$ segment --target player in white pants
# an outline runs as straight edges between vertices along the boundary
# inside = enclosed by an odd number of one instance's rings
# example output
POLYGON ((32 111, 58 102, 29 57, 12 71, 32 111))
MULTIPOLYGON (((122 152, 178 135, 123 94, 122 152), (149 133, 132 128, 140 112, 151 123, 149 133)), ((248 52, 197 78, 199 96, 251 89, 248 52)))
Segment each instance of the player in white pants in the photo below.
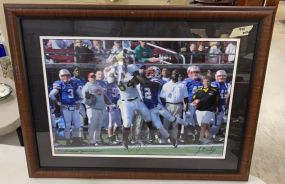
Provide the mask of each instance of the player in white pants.
POLYGON ((80 121, 80 116, 79 111, 80 101, 82 98, 80 89, 77 81, 75 80, 71 80, 71 76, 70 72, 66 69, 61 69, 59 72, 59 76, 60 80, 54 82, 53 84, 53 88, 49 94, 49 98, 56 103, 60 107, 65 123, 65 137, 67 141, 67 145, 71 144, 70 143, 71 133, 70 131, 72 127, 72 139, 73 137, 72 145, 77 146, 82 144, 82 142, 80 138, 79 139, 80 121), (59 94, 59 99, 56 98, 57 94, 59 94))
POLYGON ((211 127, 211 133, 213 138, 215 139, 217 134, 219 131, 222 124, 223 123, 227 124, 227 119, 228 103, 230 95, 231 90, 231 86, 232 87, 230 82, 227 82, 227 75, 226 71, 222 70, 218 70, 215 75, 215 77, 216 81, 212 82, 211 85, 212 86, 217 88, 220 95, 220 102, 219 107, 221 111, 216 114, 216 118, 211 127))
MULTIPOLYGON (((143 119, 147 124, 151 124, 151 118, 150 113, 145 104, 141 101, 138 90, 137 91, 136 85, 138 84, 138 80, 132 75, 135 71, 138 71, 138 67, 136 65, 132 64, 127 66, 127 73, 124 73, 124 74, 118 86, 119 88, 120 95, 120 99, 118 102, 121 111, 123 123, 123 144, 124 148, 128 149, 128 138, 130 131, 131 126, 134 120, 134 116, 135 116, 134 112, 136 111, 141 115, 143 119)), ((108 79, 108 83, 112 83, 116 81, 116 74, 114 70, 110 70, 110 71, 107 78, 108 79)))

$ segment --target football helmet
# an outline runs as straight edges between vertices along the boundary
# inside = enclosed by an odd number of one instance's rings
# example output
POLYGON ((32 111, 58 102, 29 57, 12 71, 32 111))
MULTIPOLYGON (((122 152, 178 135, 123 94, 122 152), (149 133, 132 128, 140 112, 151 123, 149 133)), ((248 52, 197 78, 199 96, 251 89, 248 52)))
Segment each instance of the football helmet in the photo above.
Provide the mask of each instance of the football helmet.
POLYGON ((217 82, 225 82, 227 77, 227 74, 225 70, 218 70, 215 75, 215 78, 217 82))
POLYGON ((70 80, 71 75, 69 71, 70 70, 65 69, 61 69, 59 72, 59 76, 60 80, 66 82, 70 80), (64 76, 69 76, 66 78, 64 78, 64 76))
POLYGON ((187 74, 189 72, 197 71, 200 72, 200 68, 197 66, 189 66, 187 70, 187 74))
POLYGON ((146 70, 145 75, 147 78, 151 78, 155 77, 160 78, 161 76, 161 71, 158 67, 154 66, 150 66, 152 67, 148 67, 146 70))

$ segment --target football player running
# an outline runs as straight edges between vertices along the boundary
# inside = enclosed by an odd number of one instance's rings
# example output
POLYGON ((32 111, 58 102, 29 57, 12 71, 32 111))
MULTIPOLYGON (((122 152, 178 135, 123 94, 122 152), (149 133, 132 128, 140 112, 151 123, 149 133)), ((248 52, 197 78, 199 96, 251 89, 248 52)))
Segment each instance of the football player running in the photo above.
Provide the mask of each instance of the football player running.
POLYGON ((79 137, 80 123, 80 116, 79 111, 81 99, 82 99, 81 90, 77 81, 71 79, 71 75, 69 71, 66 69, 61 69, 59 72, 59 76, 60 80, 54 82, 53 84, 53 88, 49 94, 49 98, 53 101, 59 106, 60 106, 61 112, 63 116, 65 124, 65 131, 66 144, 69 145, 71 144, 71 127, 72 129, 72 145, 77 146, 81 145, 82 141, 79 137), (59 94, 59 98, 55 97, 59 94), (70 125, 73 123, 73 126, 70 125))
POLYGON ((216 81, 212 82, 211 85, 212 86, 217 88, 219 92, 220 96, 220 107, 218 107, 222 110, 216 115, 216 120, 213 124, 210 130, 213 138, 216 138, 217 133, 218 133, 222 123, 226 123, 227 121, 227 114, 228 108, 227 106, 231 90, 231 83, 229 82, 227 82, 227 75, 226 71, 222 70, 218 70, 215 75, 215 77, 216 81))
POLYGON ((188 124, 181 119, 182 118, 176 117, 175 117, 168 111, 163 107, 160 101, 160 93, 163 83, 163 82, 160 78, 160 70, 159 68, 155 66, 150 66, 152 67, 148 67, 145 73, 145 78, 141 76, 136 72, 134 74, 135 77, 139 80, 142 94, 143 101, 144 103, 150 111, 152 121, 155 128, 157 128, 163 139, 170 139, 170 140, 174 147, 178 147, 175 140, 176 138, 170 136, 167 130, 164 128, 160 118, 160 115, 171 122, 176 122, 176 123, 185 125, 188 124))

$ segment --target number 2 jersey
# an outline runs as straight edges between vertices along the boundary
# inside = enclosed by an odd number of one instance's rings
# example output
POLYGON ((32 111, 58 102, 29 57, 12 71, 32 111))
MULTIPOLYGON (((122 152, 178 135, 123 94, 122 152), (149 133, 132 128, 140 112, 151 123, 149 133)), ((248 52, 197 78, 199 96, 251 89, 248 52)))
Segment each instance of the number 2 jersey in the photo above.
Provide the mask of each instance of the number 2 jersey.
POLYGON ((78 87, 79 89, 79 84, 77 80, 73 80, 71 79, 70 81, 66 83, 62 81, 59 80, 54 82, 53 85, 53 89, 57 89, 59 92, 59 101, 64 105, 75 105, 77 101, 81 100, 79 98, 79 97, 77 93, 78 87))
POLYGON ((157 87, 153 87, 153 85, 149 85, 148 83, 142 84, 141 83, 141 87, 140 85, 143 101, 145 105, 146 105, 148 109, 152 109, 156 107, 160 102, 160 98, 159 100, 161 90, 163 85, 163 81, 161 79, 157 78, 153 78, 149 80, 151 81, 149 82, 155 82, 157 85, 157 87))

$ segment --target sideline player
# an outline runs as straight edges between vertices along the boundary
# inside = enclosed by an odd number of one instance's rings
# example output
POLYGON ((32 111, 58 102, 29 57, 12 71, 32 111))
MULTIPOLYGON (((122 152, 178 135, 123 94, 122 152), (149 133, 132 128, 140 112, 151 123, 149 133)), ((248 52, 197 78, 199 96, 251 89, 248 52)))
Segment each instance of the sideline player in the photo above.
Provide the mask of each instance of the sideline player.
MULTIPOLYGON (((71 80, 76 80, 78 83, 78 85, 79 87, 81 91, 83 87, 86 83, 86 81, 80 74, 80 68, 78 66, 74 66, 72 69, 73 77, 72 76, 71 80)), ((79 112, 81 116, 80 115, 81 127, 80 133, 81 135, 80 134, 81 138, 83 135, 83 131, 82 133, 83 129, 84 123, 87 116, 86 115, 86 110, 85 106, 81 100, 79 111, 79 112)))
MULTIPOLYGON (((151 124, 151 118, 150 113, 145 104, 141 101, 139 93, 136 87, 137 83, 138 85, 138 81, 133 75, 133 73, 139 70, 137 66, 133 64, 127 66, 127 73, 124 74, 118 86, 120 93, 120 99, 118 102, 121 111, 123 123, 123 147, 127 149, 128 149, 128 139, 130 131, 131 126, 134 120, 134 114, 136 110, 140 115, 141 115, 143 119, 147 124, 151 124)), ((108 83, 112 83, 116 82, 117 83, 115 75, 113 72, 109 72, 108 77, 108 83)), ((112 70, 110 71, 114 71, 116 70, 112 70)))
MULTIPOLYGON (((186 86, 181 82, 178 82, 178 78, 179 76, 178 69, 177 71, 176 69, 172 71, 172 75, 171 76, 172 80, 163 85, 160 96, 162 103, 165 104, 166 109, 174 116, 177 118, 182 117, 183 109, 186 113, 188 110, 188 94, 186 86), (184 105, 184 110, 183 108, 184 105)), ((163 123, 165 128, 170 131, 171 131, 171 137, 175 139, 175 143, 176 142, 174 146, 177 146, 178 142, 177 140, 178 132, 178 123, 165 118, 163 123)))
POLYGON ((103 121, 103 114, 106 107, 106 104, 109 104, 109 101, 105 94, 104 89, 96 82, 95 75, 94 73, 89 73, 88 76, 88 81, 82 90, 83 99, 86 106, 87 111, 86 111, 88 119, 89 127, 88 126, 89 139, 88 141, 90 146, 97 146, 102 144, 101 136, 101 132, 103 121))
POLYGON ((116 84, 114 83, 108 83, 107 86, 107 94, 106 94, 109 99, 111 103, 107 108, 108 113, 109 117, 108 126, 108 134, 109 144, 118 144, 119 142, 119 140, 117 134, 117 128, 121 126, 121 113, 119 108, 118 107, 117 103, 120 98, 119 90, 116 84))
POLYGON ((218 70, 215 75, 215 79, 217 80, 211 83, 212 86, 217 88, 219 92, 220 96, 220 107, 218 107, 222 110, 216 115, 216 122, 215 120, 211 128, 211 133, 214 139, 216 138, 217 133, 218 133, 222 123, 227 123, 227 115, 228 107, 227 105, 231 90, 231 84, 230 82, 226 82, 227 80, 227 75, 226 71, 222 70, 218 70))
POLYGON ((181 134, 180 140, 185 142, 186 140, 186 143, 188 139, 188 135, 194 135, 198 134, 197 125, 195 114, 195 108, 191 103, 193 95, 196 93, 197 89, 203 86, 200 75, 200 68, 197 66, 189 66, 187 70, 187 74, 188 78, 184 79, 183 83, 185 84, 188 92, 188 103, 189 101, 188 108, 189 106, 188 110, 184 115, 185 121, 189 122, 189 125, 184 127, 184 134, 182 131, 181 134))
POLYGON ((59 76, 60 80, 54 82, 53 84, 53 88, 49 94, 49 98, 56 103, 60 107, 65 123, 65 132, 66 144, 70 146, 71 140, 70 142, 71 136, 71 127, 72 129, 72 145, 77 146, 81 145, 82 141, 79 137, 80 123, 80 115, 79 113, 80 101, 82 98, 81 91, 78 84, 76 80, 71 80, 71 76, 70 72, 66 69, 61 69, 59 72, 59 76), (55 98, 58 93, 59 95, 59 99, 55 98), (73 124, 73 126, 70 125, 73 124))
POLYGON ((183 83, 185 84, 188 92, 189 110, 186 114, 187 115, 186 118, 189 123, 194 126, 195 124, 195 120, 194 116, 195 112, 195 108, 191 105, 192 98, 193 96, 196 92, 198 88, 203 87, 203 85, 200 76, 200 68, 197 66, 189 66, 187 70, 187 72, 188 78, 184 79, 183 83))
POLYGON ((181 124, 187 124, 183 120, 178 117, 173 116, 170 112, 165 109, 160 102, 160 92, 162 88, 163 82, 160 78, 160 70, 157 66, 154 66, 147 68, 146 73, 146 75, 145 75, 147 79, 145 79, 139 75, 135 75, 138 80, 140 81, 143 101, 147 107, 150 111, 152 122, 156 129, 157 128, 160 134, 162 135, 163 139, 170 139, 170 140, 174 147, 177 147, 176 141, 176 137, 171 137, 168 132, 164 127, 161 121, 160 116, 160 115, 171 122, 175 122, 181 124))

